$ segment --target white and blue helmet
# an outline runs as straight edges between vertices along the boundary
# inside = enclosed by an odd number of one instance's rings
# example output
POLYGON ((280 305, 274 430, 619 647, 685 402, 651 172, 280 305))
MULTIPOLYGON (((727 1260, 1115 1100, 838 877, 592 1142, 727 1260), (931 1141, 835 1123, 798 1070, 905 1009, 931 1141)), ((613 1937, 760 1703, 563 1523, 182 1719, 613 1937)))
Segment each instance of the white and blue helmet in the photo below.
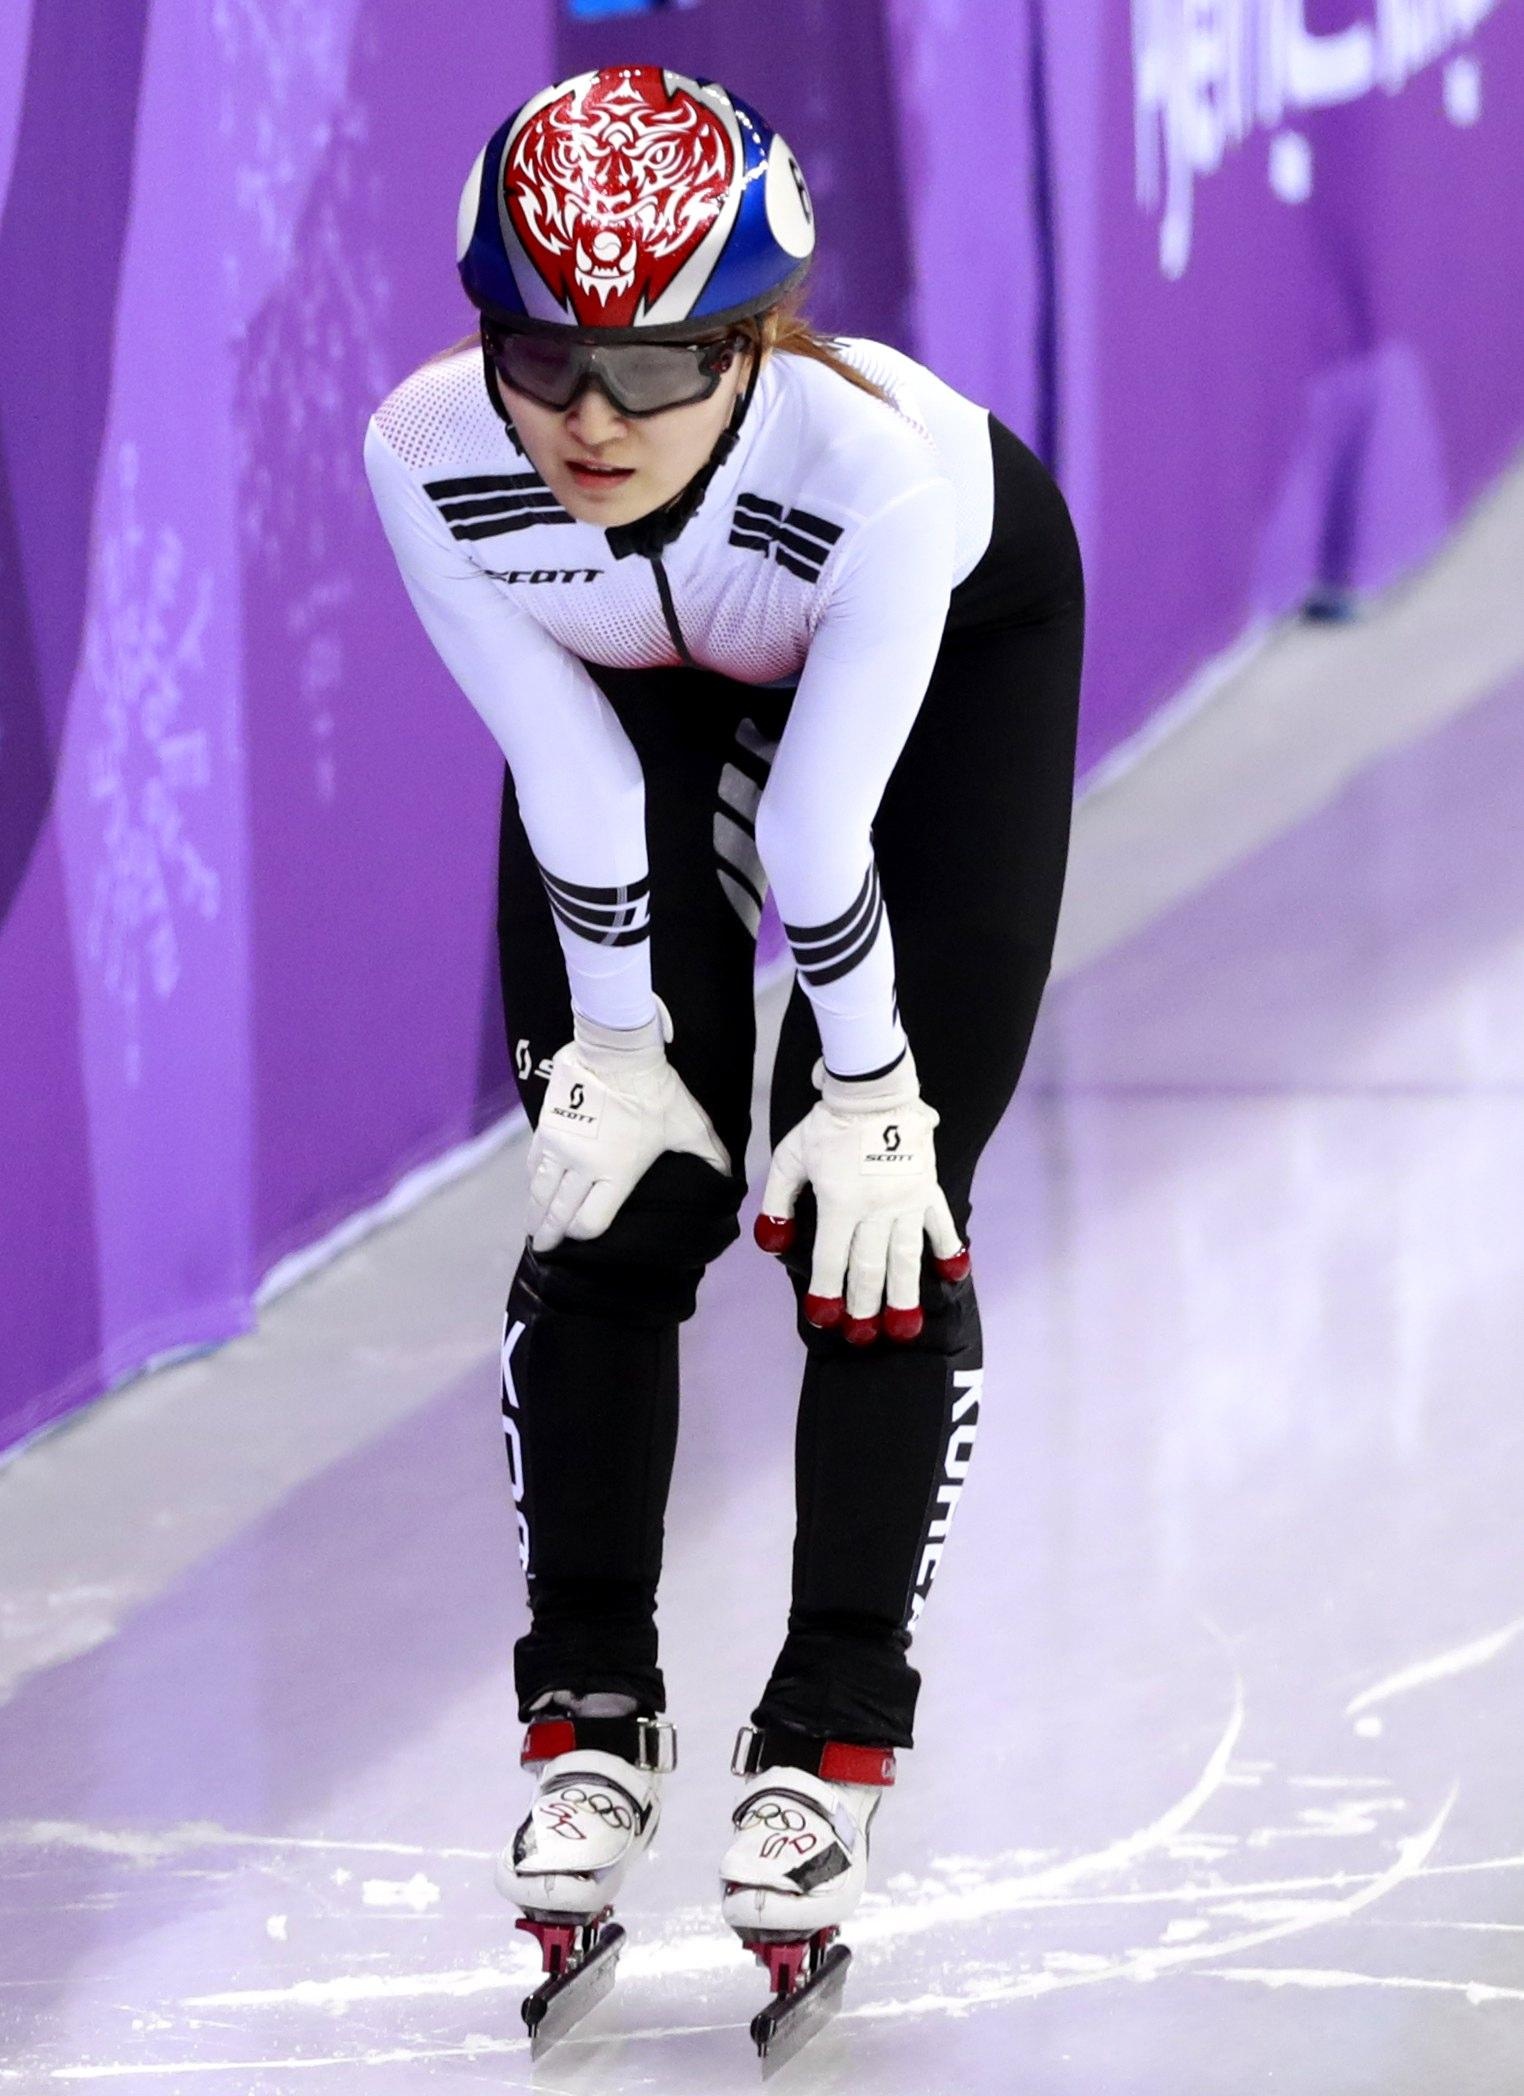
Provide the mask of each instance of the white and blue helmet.
POLYGON ((622 66, 587 73, 543 89, 502 124, 478 157, 461 195, 457 259, 464 289, 487 320, 511 326, 576 331, 603 341, 681 339, 729 325, 770 307, 804 279, 815 244, 814 214, 803 174, 786 144, 751 107, 717 85, 651 66, 622 66))

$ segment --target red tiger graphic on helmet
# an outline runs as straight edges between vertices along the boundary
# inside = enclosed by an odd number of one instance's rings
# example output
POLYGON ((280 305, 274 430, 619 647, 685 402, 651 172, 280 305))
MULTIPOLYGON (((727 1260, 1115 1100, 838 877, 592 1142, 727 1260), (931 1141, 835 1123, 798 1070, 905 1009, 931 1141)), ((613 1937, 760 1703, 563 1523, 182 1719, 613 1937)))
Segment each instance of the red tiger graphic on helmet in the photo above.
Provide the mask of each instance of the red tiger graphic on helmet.
POLYGON ((546 284, 579 325, 627 327, 654 304, 702 242, 724 207, 735 164, 735 147, 719 116, 684 87, 671 90, 658 67, 630 67, 606 71, 533 112, 510 142, 503 168, 504 195, 514 231, 546 284))

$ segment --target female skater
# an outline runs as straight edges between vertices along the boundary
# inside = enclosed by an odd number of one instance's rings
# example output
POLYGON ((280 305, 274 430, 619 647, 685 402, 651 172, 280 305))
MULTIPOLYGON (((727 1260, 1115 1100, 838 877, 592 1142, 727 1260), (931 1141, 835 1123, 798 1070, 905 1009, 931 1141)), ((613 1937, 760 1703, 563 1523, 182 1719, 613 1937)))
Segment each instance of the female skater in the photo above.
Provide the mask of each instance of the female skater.
POLYGON ((532 1626, 515 1648, 516 1684, 538 1799, 498 1862, 499 1887, 527 1910, 553 1976, 585 1960, 621 1876, 655 1831, 662 1774, 675 1763, 653 1620, 678 1415, 678 1336, 707 1264, 738 1235, 754 1056, 753 941, 770 884, 798 969, 771 1078, 773 1161, 755 1234, 792 1276, 806 1357, 797 1428, 797 1526, 788 1632, 735 1758, 745 1782, 721 1864, 723 1910, 787 1997, 861 1896, 870 1818, 911 1735, 920 1677, 906 1656, 965 1472, 977 1421, 983 1356, 966 1240, 974 1166, 1017 1085, 1049 966, 1067 852, 1083 613, 1079 555, 1063 499, 1038 461, 1007 428, 905 356, 870 341, 824 342, 793 304, 815 241, 810 195, 781 137, 720 86, 631 66, 552 85, 500 126, 473 167, 460 204, 458 263, 480 333, 413 374, 380 406, 367 432, 366 467, 407 588, 427 632, 508 759, 499 855, 501 960, 509 1041, 530 1120, 530 1233, 507 1301, 503 1409, 532 1626))

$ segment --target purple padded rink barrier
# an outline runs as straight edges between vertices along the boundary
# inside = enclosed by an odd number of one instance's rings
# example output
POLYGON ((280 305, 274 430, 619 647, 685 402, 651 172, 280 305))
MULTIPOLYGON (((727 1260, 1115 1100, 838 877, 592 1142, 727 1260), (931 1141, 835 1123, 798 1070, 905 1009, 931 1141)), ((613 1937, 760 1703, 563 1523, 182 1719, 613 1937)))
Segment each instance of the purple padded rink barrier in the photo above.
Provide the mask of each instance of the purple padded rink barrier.
POLYGON ((259 0, 195 8, 15 0, 0 20, 0 340, 0 1449, 162 1352, 246 1329, 259 1276, 511 1102, 494 1006, 491 870, 497 768, 479 726, 430 655, 394 576, 359 473, 360 429, 377 395, 461 325, 448 248, 461 169, 504 107, 557 70, 638 55, 725 77, 772 114, 811 170, 826 234, 813 304, 824 323, 896 339, 993 406, 1057 463, 1082 527, 1094 607, 1083 755, 1093 764, 1251 622, 1314 591, 1377 588, 1417 562, 1506 460, 1524 427, 1524 192, 1516 172, 1524 87, 1524 7, 1515 0, 1219 0, 1065 0, 1061 7, 993 0, 715 0, 648 19, 571 23, 547 0, 432 12, 400 0, 259 0))
POLYGON ((1422 558, 1508 459, 1524 432, 1519 353, 1524 311, 1524 185, 1518 180, 1524 108, 1524 12, 1510 0, 1214 0, 1054 0, 1017 9, 1006 0, 894 1, 898 70, 917 106, 914 334, 928 362, 996 407, 1059 468, 1085 547, 1090 609, 1081 768, 1104 756, 1258 617, 1292 611, 1313 592, 1379 589, 1422 558))
POLYGON ((159 1352, 245 1329, 260 1274, 511 1103, 504 1057, 492 1022, 492 842, 499 773, 467 708, 449 701, 380 538, 359 463, 364 420, 381 391, 462 326, 451 246, 455 199, 475 141, 551 67, 548 7, 476 11, 471 37, 440 39, 420 94, 417 9, 404 0, 263 0, 244 6, 42 5, 5 9, 0 68, 4 330, 0 585, 6 643, 0 920, 0 1446, 17 1440, 159 1352))

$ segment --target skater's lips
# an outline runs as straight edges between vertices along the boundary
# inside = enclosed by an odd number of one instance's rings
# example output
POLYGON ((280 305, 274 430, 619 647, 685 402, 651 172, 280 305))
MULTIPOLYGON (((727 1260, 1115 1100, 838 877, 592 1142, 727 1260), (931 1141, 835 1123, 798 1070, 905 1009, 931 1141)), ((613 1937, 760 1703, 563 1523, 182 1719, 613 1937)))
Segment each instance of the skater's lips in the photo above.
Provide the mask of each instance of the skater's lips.
POLYGON ((573 458, 567 461, 568 476, 581 498, 596 504, 606 495, 621 491, 627 486, 634 473, 634 469, 611 467, 605 464, 573 458))

